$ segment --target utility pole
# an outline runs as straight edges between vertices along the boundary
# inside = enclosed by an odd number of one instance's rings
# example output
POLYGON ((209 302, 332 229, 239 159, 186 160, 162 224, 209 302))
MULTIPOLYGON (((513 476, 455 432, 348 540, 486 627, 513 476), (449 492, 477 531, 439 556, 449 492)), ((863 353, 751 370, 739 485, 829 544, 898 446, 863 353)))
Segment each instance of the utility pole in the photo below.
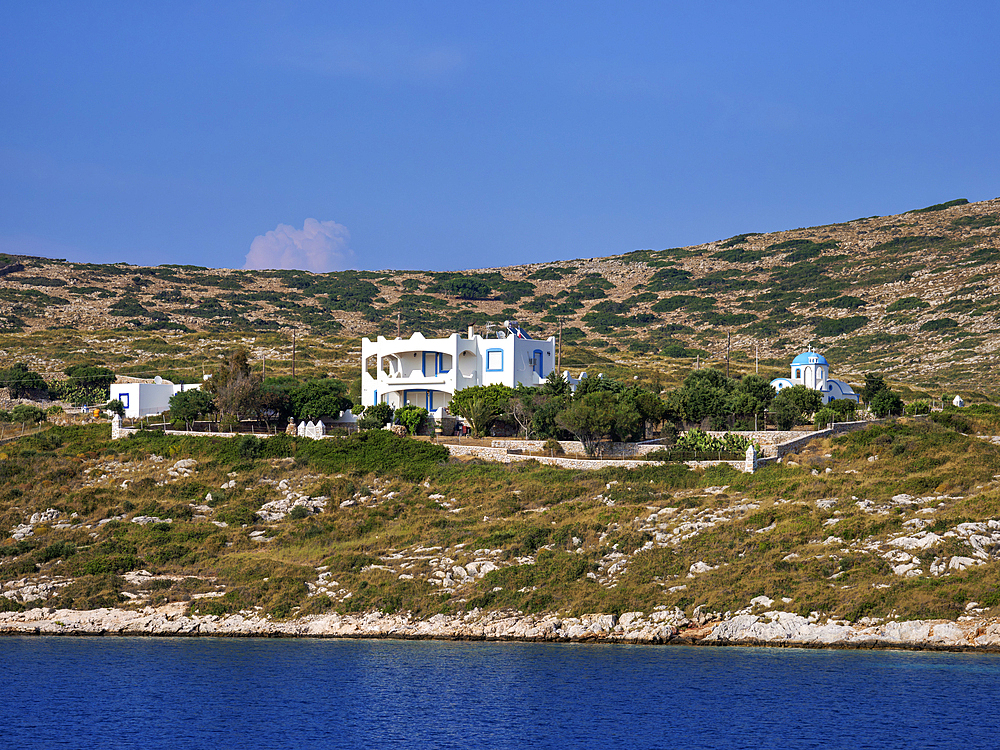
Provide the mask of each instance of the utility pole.
POLYGON ((730 359, 731 337, 731 328, 728 332, 727 339, 726 366, 726 374, 727 380, 730 376, 730 359))
POLYGON ((262 354, 262 379, 266 379, 266 354, 262 354))
POLYGON ((401 313, 397 312, 397 339, 401 338, 401 313))
POLYGON ((296 371, 296 365, 295 361, 296 357, 296 331, 297 330, 293 329, 292 334, 292 375, 295 379, 296 371))
POLYGON ((759 375, 759 343, 755 343, 755 373, 759 375))
POLYGON ((557 367, 557 372, 562 376, 561 361, 562 337, 562 316, 559 316, 558 320, 559 324, 558 335, 558 344, 557 367))

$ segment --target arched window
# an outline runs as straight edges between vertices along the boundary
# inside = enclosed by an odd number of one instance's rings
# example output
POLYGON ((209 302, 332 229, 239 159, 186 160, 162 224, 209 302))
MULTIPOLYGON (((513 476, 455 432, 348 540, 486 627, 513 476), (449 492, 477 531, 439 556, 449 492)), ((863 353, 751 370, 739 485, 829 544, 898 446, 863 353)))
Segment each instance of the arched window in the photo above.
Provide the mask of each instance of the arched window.
POLYGON ((796 367, 795 374, 796 379, 802 378, 801 377, 801 369, 796 367))

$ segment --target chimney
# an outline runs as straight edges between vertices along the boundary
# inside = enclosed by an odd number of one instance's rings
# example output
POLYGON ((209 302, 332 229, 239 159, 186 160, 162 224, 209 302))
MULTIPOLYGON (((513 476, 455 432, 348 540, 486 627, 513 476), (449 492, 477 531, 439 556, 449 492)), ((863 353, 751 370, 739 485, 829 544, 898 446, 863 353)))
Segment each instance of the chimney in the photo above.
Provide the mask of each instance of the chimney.
POLYGON ((470 340, 474 338, 474 326, 470 325, 469 327, 468 325, 468 339, 470 340))

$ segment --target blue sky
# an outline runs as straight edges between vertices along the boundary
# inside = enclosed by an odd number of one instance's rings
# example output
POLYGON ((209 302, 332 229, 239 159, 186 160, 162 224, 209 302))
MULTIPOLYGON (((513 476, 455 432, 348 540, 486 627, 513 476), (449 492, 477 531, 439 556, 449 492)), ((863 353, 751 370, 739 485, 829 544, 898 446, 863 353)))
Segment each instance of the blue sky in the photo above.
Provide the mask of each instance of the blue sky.
POLYGON ((92 262, 175 263, 238 268, 251 265, 449 270, 597 256, 699 243, 744 232, 781 230, 899 212, 959 197, 980 201, 1000 196, 999 4, 985 2, 504 3, 222 3, 5 3, 0 46, 0 250, 92 262))

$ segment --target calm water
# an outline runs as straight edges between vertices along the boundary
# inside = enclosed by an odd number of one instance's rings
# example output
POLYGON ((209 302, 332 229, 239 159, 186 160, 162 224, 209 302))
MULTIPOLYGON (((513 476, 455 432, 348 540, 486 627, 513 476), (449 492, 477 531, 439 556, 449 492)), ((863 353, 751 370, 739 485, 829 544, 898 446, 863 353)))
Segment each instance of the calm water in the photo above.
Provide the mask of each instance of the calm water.
POLYGON ((0 735, 5 747, 48 748, 513 748, 958 748, 1000 748, 1000 655, 631 646, 362 641, 98 638, 0 638, 0 735))

